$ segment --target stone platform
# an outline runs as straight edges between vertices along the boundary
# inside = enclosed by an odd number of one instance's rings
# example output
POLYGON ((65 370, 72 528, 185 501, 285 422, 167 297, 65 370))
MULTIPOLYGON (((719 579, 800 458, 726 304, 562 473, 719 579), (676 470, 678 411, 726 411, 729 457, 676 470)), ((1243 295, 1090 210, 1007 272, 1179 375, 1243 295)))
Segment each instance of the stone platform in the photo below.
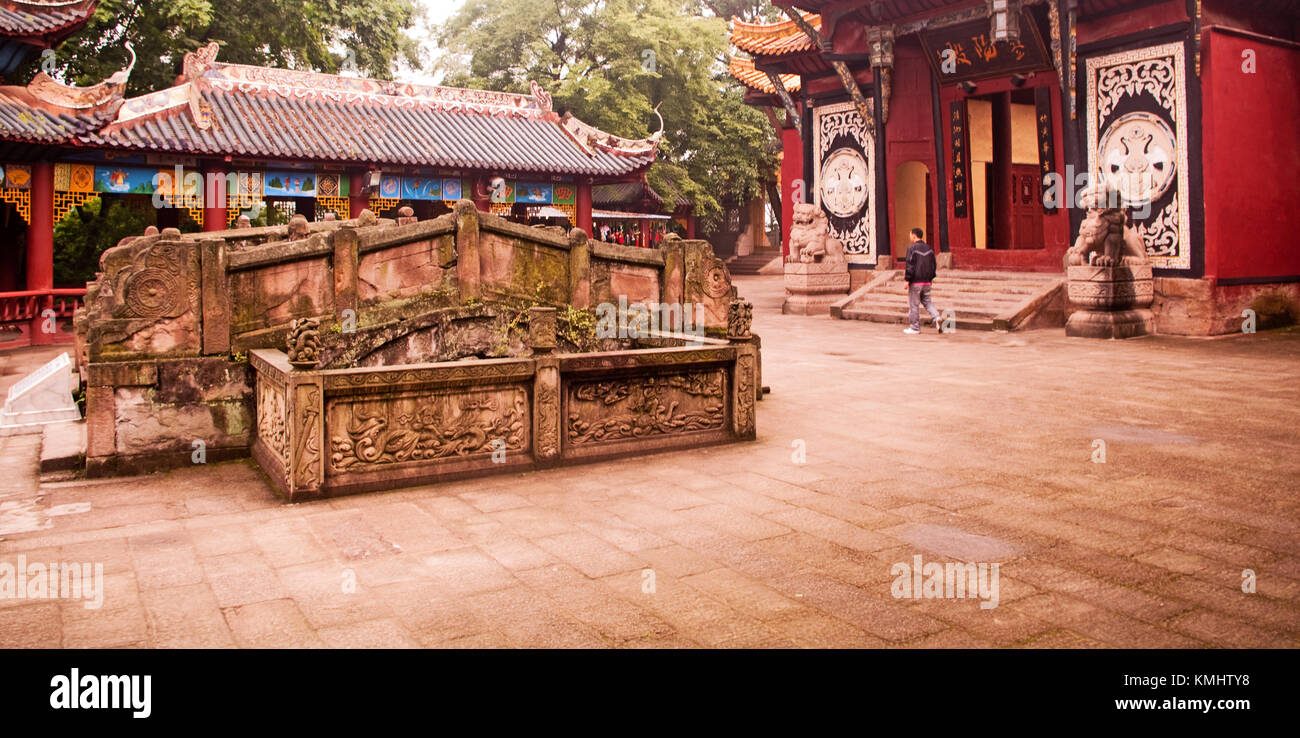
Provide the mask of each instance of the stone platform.
POLYGON ((845 265, 825 265, 818 263, 793 263, 784 263, 784 284, 787 296, 782 306, 782 313, 797 315, 825 315, 829 313, 831 305, 848 294, 851 278, 845 265))

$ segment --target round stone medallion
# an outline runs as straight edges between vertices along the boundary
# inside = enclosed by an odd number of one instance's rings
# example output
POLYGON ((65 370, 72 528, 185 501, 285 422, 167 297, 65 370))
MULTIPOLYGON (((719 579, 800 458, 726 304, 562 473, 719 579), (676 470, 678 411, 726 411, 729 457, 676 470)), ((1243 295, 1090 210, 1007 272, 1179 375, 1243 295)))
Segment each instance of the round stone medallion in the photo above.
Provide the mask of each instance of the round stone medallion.
POLYGON ((868 169, 867 162, 858 151, 848 147, 835 150, 827 158, 822 168, 820 179, 820 190, 822 204, 833 216, 847 218, 857 215, 866 203, 869 195, 868 169))
POLYGON ((1127 206, 1155 201, 1165 194, 1173 183, 1176 172, 1177 139, 1171 128, 1159 117, 1147 112, 1131 112, 1114 120, 1099 140, 1099 152, 1103 177, 1110 188, 1120 192, 1127 206))
POLYGON ((125 302, 132 313, 137 316, 147 318, 171 317, 179 313, 183 307, 181 303, 183 293, 176 275, 160 268, 146 268, 129 281, 125 291, 125 302))

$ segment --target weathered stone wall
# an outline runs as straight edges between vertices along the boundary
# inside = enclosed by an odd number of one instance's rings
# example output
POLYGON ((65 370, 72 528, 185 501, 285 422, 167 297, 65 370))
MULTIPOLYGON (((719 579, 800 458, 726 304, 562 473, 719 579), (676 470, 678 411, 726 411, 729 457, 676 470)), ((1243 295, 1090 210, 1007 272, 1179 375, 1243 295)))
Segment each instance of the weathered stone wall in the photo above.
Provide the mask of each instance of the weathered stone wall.
POLYGON ((88 469, 97 474, 191 463, 192 441, 203 440, 210 458, 247 452, 254 437, 255 390, 246 355, 257 349, 283 348, 293 319, 313 318, 320 322, 322 360, 331 366, 375 366, 483 355, 488 331, 499 331, 504 314, 534 304, 593 308, 603 302, 682 302, 703 304, 704 327, 715 336, 725 335, 732 290, 727 270, 705 241, 667 240, 659 251, 592 242, 584 232, 526 227, 475 209, 470 201, 460 201, 453 212, 432 220, 399 225, 372 217, 314 224, 295 230, 285 226, 183 235, 173 229, 122 244, 103 254, 100 277, 88 287, 86 305, 76 317, 81 375, 87 377, 88 469))
POLYGON ((212 461, 246 455, 253 428, 252 372, 247 362, 208 357, 149 361, 91 363, 86 378, 87 414, 87 472, 92 475, 146 473, 162 467, 194 463, 196 451, 201 451, 203 460, 212 461))
POLYGON ((1193 279, 1155 278, 1156 332, 1169 335, 1208 336, 1241 333, 1245 319, 1243 312, 1249 308, 1256 312, 1256 328, 1260 330, 1295 323, 1300 316, 1300 283, 1286 283, 1235 285, 1219 285, 1211 278, 1193 279))

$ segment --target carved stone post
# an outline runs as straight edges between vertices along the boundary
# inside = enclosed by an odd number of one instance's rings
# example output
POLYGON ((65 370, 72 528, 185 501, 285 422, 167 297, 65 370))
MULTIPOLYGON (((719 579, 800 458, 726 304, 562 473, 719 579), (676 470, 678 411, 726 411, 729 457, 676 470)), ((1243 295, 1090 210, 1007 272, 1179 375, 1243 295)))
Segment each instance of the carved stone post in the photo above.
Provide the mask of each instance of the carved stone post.
POLYGON ((560 390, 559 362, 552 352, 556 346, 556 308, 535 307, 530 309, 529 343, 535 356, 533 431, 535 461, 540 464, 548 464, 559 460, 561 443, 560 390))
POLYGON ((683 252, 683 272, 682 303, 691 305, 694 320, 708 332, 715 336, 723 335, 726 329, 728 307, 734 292, 729 271, 723 261, 715 256, 708 241, 703 240, 681 241, 683 252))
POLYGON ((684 301, 683 291, 685 262, 684 249, 684 242, 675 234, 668 234, 661 243, 660 249, 664 259, 664 264, 660 282, 660 303, 680 306, 684 301))
POLYGON ((732 398, 734 410, 733 425, 733 432, 738 439, 751 440, 756 439, 756 404, 757 392, 762 390, 757 386, 757 361, 755 348, 751 343, 735 342, 736 356, 732 379, 732 398))
POLYGON ((534 456, 539 465, 559 461, 561 450, 560 381, 558 357, 549 354, 537 358, 534 385, 534 456))
POLYGON ((763 393, 761 375, 761 342, 759 336, 752 333, 750 329, 752 320, 752 305, 750 301, 739 298, 733 298, 728 309, 728 317, 727 338, 734 344, 744 344, 750 347, 753 352, 755 374, 754 378, 755 392, 755 399, 761 401, 763 393))
POLYGON ((580 310, 591 306, 590 263, 590 243, 588 234, 580 229, 574 228, 569 235, 569 303, 580 310))
POLYGON ((202 353, 207 354, 224 354, 230 350, 231 315, 230 296, 227 280, 226 266, 227 262, 226 242, 220 238, 200 241, 202 332, 202 353))
POLYGON ((324 389, 320 373, 313 371, 293 371, 288 376, 289 388, 287 402, 289 458, 290 464, 286 472, 289 501, 294 502, 319 496, 324 476, 324 389))
POLYGON ((473 202, 462 198, 455 205, 456 223, 457 277, 462 300, 476 299, 481 296, 480 278, 479 225, 478 211, 473 202))
POLYGON ((343 226, 332 234, 331 241, 333 248, 334 297, 336 320, 340 320, 344 310, 357 310, 357 278, 359 254, 359 238, 354 226, 343 226))

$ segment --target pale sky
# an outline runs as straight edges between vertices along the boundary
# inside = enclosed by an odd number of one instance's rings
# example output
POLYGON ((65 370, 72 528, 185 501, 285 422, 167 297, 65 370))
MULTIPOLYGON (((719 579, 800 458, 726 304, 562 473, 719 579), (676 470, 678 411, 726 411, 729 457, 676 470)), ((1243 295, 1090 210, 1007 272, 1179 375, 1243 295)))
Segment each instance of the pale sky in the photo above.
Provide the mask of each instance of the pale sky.
MULTIPOLYGON (((432 59, 437 54, 437 48, 429 30, 432 27, 442 23, 464 4, 464 0, 416 0, 416 4, 423 7, 426 17, 410 31, 410 35, 420 44, 422 58, 427 66, 431 66, 432 59)), ((442 76, 429 70, 418 74, 400 66, 395 76, 401 81, 408 81, 437 84, 442 76)))

